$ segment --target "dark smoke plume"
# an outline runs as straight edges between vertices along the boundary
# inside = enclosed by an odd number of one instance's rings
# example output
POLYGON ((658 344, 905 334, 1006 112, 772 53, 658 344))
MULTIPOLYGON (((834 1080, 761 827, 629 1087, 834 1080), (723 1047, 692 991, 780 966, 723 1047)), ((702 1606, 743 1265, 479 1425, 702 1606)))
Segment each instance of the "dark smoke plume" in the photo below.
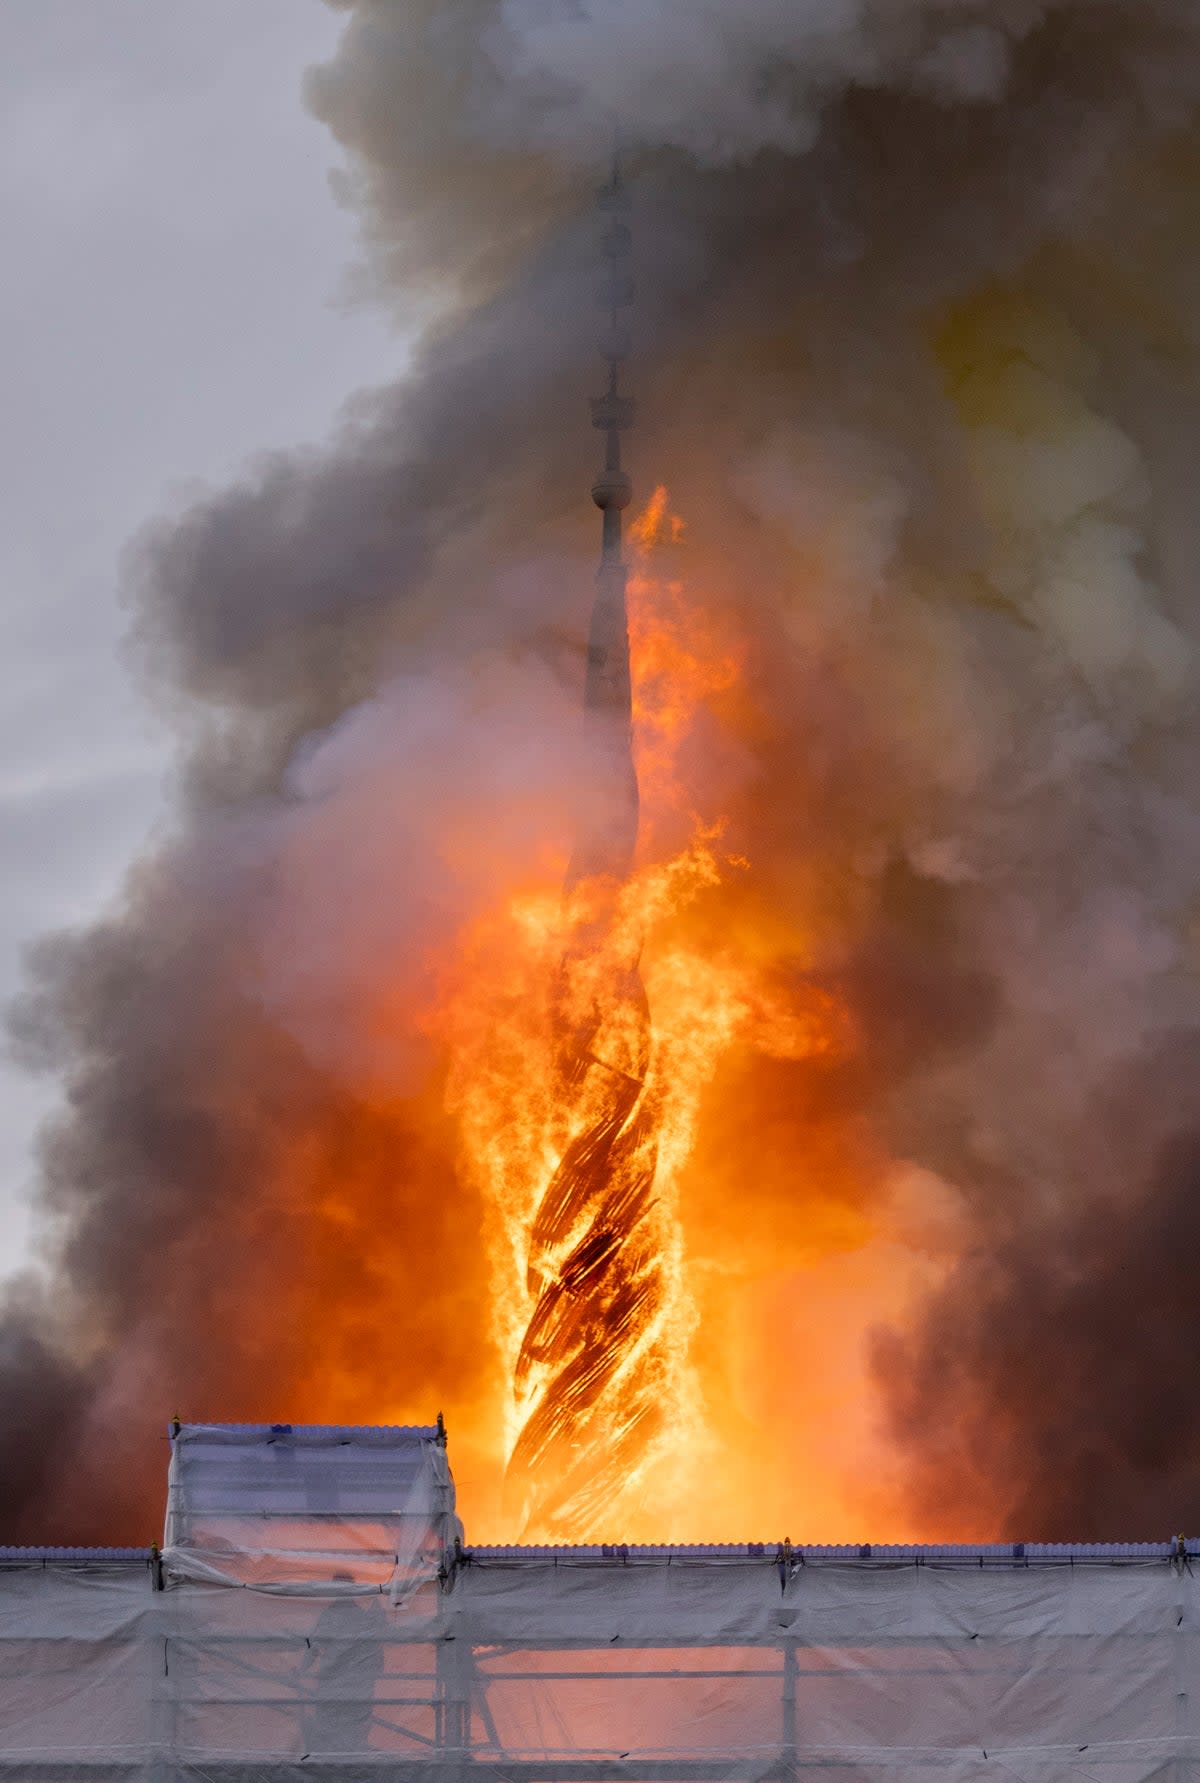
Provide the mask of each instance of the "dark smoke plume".
POLYGON ((1196 1106, 1197 1044, 1195 1033, 1167 1036, 1148 1070, 1154 1083, 1116 1082, 1092 1112, 1092 1130, 1068 1176, 1069 1200, 1013 1228, 1003 1216, 986 1221, 913 1340, 880 1339, 878 1362, 892 1390, 896 1423, 919 1457, 911 1484, 933 1515, 961 1528, 1029 1529, 1048 1540, 1105 1540, 1121 1529, 1148 1540, 1195 1524, 1200 1512, 1200 1421, 1186 1387, 1186 1359, 1200 1336, 1193 1258, 1200 1227, 1200 1122, 1196 1106), (1161 1134, 1148 1133, 1146 1109, 1156 1103, 1161 1134))
MULTIPOLYGON (((378 293, 421 325, 411 373, 354 410, 326 450, 282 455, 148 532, 130 557, 138 649, 158 697, 177 708, 185 754, 177 821, 101 925, 42 943, 11 1025, 24 1055, 62 1083, 62 1106, 42 1140, 45 1280, 9 1290, 0 1335, 1 1527, 6 1540, 143 1540, 157 1529, 165 1417, 381 1419, 448 1411, 461 1477, 483 1476, 495 1395, 477 1204, 459 1174, 432 1005, 445 952, 497 877, 562 833, 583 760, 574 727, 591 578, 589 394, 597 323, 591 191, 619 117, 637 193, 639 463, 687 518, 690 581, 747 643, 737 745, 711 758, 731 848, 750 861, 711 914, 712 938, 771 933, 781 994, 817 984, 847 1006, 857 1043, 842 1059, 785 1061, 742 1048, 701 1120, 690 1248, 699 1270, 797 1272, 814 1229, 870 1230, 927 1273, 876 1347, 881 1416, 896 1450, 904 1520, 944 1532, 1143 1536, 1197 1513, 1195 1420, 1182 1387, 1196 1326, 1187 1285, 1200 1121, 1188 1084, 1199 1038, 1195 453, 1200 14, 1179 0, 339 0, 345 39, 306 97, 345 149, 342 195, 359 207, 378 293)), ((822 1357, 796 1351, 794 1378, 816 1382, 822 1357)), ((784 1473, 819 1464, 780 1449, 784 1473)))

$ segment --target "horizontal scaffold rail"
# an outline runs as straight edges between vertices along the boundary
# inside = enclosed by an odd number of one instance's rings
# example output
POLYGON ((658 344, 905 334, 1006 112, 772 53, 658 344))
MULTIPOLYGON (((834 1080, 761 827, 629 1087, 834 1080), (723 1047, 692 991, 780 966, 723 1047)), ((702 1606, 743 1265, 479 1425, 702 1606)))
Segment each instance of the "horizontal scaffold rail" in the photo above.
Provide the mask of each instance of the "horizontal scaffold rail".
MULTIPOLYGON (((366 1773, 417 1782, 420 1777, 435 1774, 488 1783, 646 1783, 718 1783, 738 1777, 740 1767, 735 1759, 596 1759, 562 1758, 520 1761, 469 1757, 459 1753, 435 1753, 410 1758, 383 1752, 356 1752, 343 1758, 315 1755, 299 1758, 265 1756, 259 1760, 206 1754, 191 1761, 185 1752, 172 1751, 169 1760, 183 1772, 194 1763, 197 1775, 223 1779, 225 1783, 285 1783, 289 1779, 338 1778, 366 1773)), ((0 1776, 16 1772, 44 1783, 73 1783, 82 1777, 93 1783, 122 1779, 144 1772, 148 1760, 143 1756, 125 1762, 81 1756, 76 1760, 11 1759, 0 1755, 0 1776)), ((752 1766, 757 1783, 786 1775, 781 1763, 752 1766)), ((788 1759, 787 1772, 795 1768, 795 1761, 788 1759)))
POLYGON ((149 1564, 155 1554, 153 1548, 113 1547, 56 1547, 0 1546, 0 1566, 66 1566, 93 1565, 144 1566, 149 1564))
MULTIPOLYGON (((889 1566, 916 1565, 986 1568, 1170 1562, 1200 1560, 1200 1537, 1165 1542, 1066 1544, 1029 1543, 897 1545, 889 1544, 790 1544, 775 1542, 661 1545, 620 1544, 536 1545, 474 1545, 463 1547, 456 1557, 460 1564, 520 1566, 557 1565, 670 1565, 690 1562, 740 1564, 757 1560, 774 1565, 783 1561, 795 1566, 828 1564, 889 1566)), ((0 1566, 146 1566, 155 1557, 152 1547, 0 1546, 0 1566)), ((314 1521, 338 1515, 306 1509, 304 1518, 314 1521)))
POLYGON ((541 1546, 525 1545, 474 1545, 464 1548, 460 1559, 467 1564, 544 1564, 549 1561, 564 1565, 601 1563, 635 1565, 674 1564, 684 1562, 745 1564, 746 1560, 777 1564, 782 1561, 798 1566, 813 1564, 962 1566, 979 1568, 1163 1562, 1200 1559, 1200 1538, 1174 1538, 1165 1542, 1064 1544, 1060 1543, 931 1544, 795 1544, 784 1542, 672 1545, 610 1544, 541 1546))

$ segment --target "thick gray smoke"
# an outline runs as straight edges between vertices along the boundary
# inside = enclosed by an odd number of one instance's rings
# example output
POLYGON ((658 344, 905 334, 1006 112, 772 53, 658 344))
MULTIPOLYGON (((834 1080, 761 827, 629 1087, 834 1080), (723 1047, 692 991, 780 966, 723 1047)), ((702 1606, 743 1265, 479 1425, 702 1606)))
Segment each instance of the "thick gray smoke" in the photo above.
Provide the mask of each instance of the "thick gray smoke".
POLYGON ((382 1418, 445 1409, 486 1448, 492 1378, 477 1205, 458 1175, 433 1006, 446 950, 504 872, 560 843, 580 761, 573 741, 594 535, 581 502, 594 460, 582 406, 596 375, 592 191, 618 119, 637 196, 639 475, 667 483, 688 524, 690 576, 745 640, 744 704, 720 789, 731 845, 751 863, 713 915, 713 934, 772 932, 780 982, 824 986, 850 1010, 856 1045, 833 1061, 738 1058, 701 1128, 697 1172, 737 1207, 736 1245, 766 1244, 785 1273, 834 1204, 887 1229, 902 1183, 920 1182, 945 1215, 931 1258, 922 1298, 874 1340, 880 1401, 912 1517, 955 1534, 1146 1536, 1200 1517, 1200 1421, 1180 1386, 1196 1327, 1186 1265, 1197 1218, 1199 1000, 1195 456, 1200 14, 1185 0, 342 0, 344 43, 306 97, 346 150, 343 196, 358 206, 380 295, 423 323, 412 375, 358 407, 328 449, 260 464, 241 483, 151 527, 130 559, 140 652, 159 696, 176 704, 188 758, 175 834, 131 873, 123 903, 95 930, 45 941, 11 1025, 20 1047, 64 1087, 43 1151, 48 1288, 17 1285, 0 1325, 0 1429, 23 1459, 0 1483, 5 1538, 136 1540, 155 1531, 164 1416, 382 1418), (836 1133, 861 1164, 852 1184, 821 1175, 836 1133), (95 1457, 82 1492, 71 1462, 82 1435, 95 1457))

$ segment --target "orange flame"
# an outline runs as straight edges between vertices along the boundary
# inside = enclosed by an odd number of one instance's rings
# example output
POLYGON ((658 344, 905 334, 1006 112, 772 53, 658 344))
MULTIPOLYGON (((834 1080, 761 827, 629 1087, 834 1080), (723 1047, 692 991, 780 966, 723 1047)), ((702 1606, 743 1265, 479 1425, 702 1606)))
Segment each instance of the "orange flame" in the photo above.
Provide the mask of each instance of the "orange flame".
MULTIPOLYGON (((572 996, 604 997, 609 957, 639 957, 653 1028, 643 1099, 654 1120, 658 1162, 654 1188, 655 1291, 626 1334, 626 1351, 613 1387, 636 1369, 649 1370, 657 1414, 633 1432, 612 1424, 611 1441, 622 1444, 619 1487, 566 1524, 524 1527, 527 1539, 628 1539, 662 1534, 662 1506, 688 1493, 688 1474, 708 1446, 703 1393, 690 1353, 696 1314, 678 1206, 705 1093, 731 1045, 752 1031, 758 1047, 793 1059, 844 1043, 841 1018, 828 999, 811 998, 800 1008, 770 992, 756 963, 690 929, 690 919, 728 876, 747 867, 722 849, 722 814, 705 810, 687 771, 688 744, 701 721, 720 723, 719 702, 738 683, 744 662, 740 645, 720 618, 690 600, 683 576, 655 573, 659 552, 683 555, 686 533, 660 488, 630 531, 636 557, 629 585, 635 755, 642 795, 641 844, 636 870, 618 893, 606 945, 572 996)), ((510 1453, 530 1407, 522 1346, 536 1304, 529 1264, 534 1216, 583 1116, 569 1116, 556 1092, 556 1036, 549 991, 571 938, 595 914, 575 900, 565 909, 557 882, 533 877, 470 926, 447 1019, 453 1055, 447 1097, 459 1120, 466 1169, 483 1194, 492 1280, 492 1331, 509 1383, 506 1442, 510 1453)))

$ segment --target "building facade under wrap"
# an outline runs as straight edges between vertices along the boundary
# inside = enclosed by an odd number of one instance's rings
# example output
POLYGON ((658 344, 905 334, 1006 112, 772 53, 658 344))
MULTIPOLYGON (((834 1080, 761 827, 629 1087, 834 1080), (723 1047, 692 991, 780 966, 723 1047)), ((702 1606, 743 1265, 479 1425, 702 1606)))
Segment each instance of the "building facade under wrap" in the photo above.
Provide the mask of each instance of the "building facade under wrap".
POLYGON ((795 1548, 769 1543, 711 1548, 472 1548, 463 1544, 440 1430, 185 1426, 175 1429, 163 1550, 0 1550, 0 1774, 21 1779, 277 1779, 306 1776, 539 1783, 804 1779, 859 1783, 921 1779, 1122 1783, 1200 1777, 1200 1545, 795 1548))

